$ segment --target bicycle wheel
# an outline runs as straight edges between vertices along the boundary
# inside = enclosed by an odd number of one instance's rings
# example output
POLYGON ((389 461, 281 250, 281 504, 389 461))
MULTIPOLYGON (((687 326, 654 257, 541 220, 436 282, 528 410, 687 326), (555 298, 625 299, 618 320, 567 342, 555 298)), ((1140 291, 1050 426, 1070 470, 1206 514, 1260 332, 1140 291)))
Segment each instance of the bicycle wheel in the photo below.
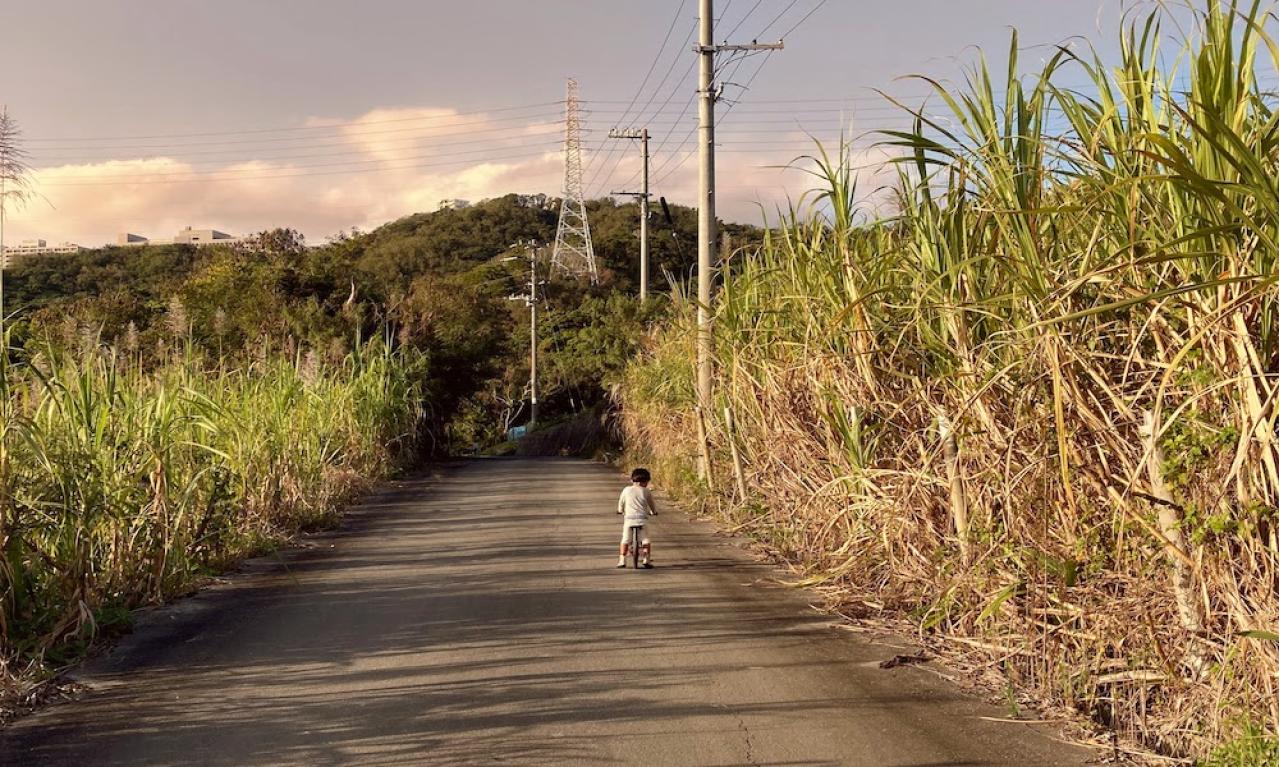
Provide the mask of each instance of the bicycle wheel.
POLYGON ((642 527, 631 527, 631 551, 633 568, 640 569, 640 542, 642 538, 641 531, 642 527))

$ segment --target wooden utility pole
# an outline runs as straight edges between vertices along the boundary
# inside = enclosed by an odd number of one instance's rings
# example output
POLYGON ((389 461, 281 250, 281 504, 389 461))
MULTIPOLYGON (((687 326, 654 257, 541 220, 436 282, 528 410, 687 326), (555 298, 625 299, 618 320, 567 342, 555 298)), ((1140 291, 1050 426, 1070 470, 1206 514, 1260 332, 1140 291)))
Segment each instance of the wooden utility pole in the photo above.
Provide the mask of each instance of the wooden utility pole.
MULTIPOLYGON (((696 346, 697 368, 697 408, 699 412, 699 423, 703 424, 712 407, 712 342, 709 325, 710 315, 712 256, 716 248, 715 179, 714 126, 716 97, 714 80, 715 60, 713 0, 700 0, 699 71, 699 152, 698 279, 697 339, 696 346)), ((699 442, 699 472, 703 481, 710 482, 710 461, 708 440, 704 436, 699 442)))
POLYGON ((641 302, 646 302, 648 295, 649 259, 649 202, 650 198, 649 179, 650 160, 649 145, 649 132, 647 128, 622 131, 615 129, 610 131, 609 138, 618 139, 637 139, 641 141, 643 165, 642 174, 642 190, 637 192, 631 191, 611 192, 615 195, 633 196, 638 200, 640 211, 640 264, 639 297, 641 302))
MULTIPOLYGON (((527 427, 530 432, 535 427, 538 415, 538 376, 537 372, 538 340, 538 294, 537 259, 538 247, 532 240, 524 243, 527 252, 530 270, 529 279, 529 292, 524 295, 512 295, 507 298, 513 301, 524 301, 530 310, 530 376, 529 380, 530 398, 530 418, 527 427)), ((503 259, 503 261, 512 261, 519 260, 517 255, 503 259)))
POLYGON ((530 267, 529 299, 530 319, 530 414, 529 431, 536 427, 538 415, 538 386, 537 363, 538 341, 538 294, 537 263, 536 258, 537 248, 530 242, 527 247, 530 267))
MULTIPOLYGON (((746 52, 783 49, 783 43, 734 45, 726 44, 716 45, 714 41, 714 0, 700 0, 699 43, 693 50, 699 57, 699 170, 697 360, 697 405, 704 422, 710 418, 713 398, 712 375, 711 287, 713 276, 713 258, 719 244, 715 206, 715 105, 720 93, 716 81, 716 59, 719 52, 746 52)), ((703 481, 710 481, 709 439, 701 439, 699 470, 703 481)))

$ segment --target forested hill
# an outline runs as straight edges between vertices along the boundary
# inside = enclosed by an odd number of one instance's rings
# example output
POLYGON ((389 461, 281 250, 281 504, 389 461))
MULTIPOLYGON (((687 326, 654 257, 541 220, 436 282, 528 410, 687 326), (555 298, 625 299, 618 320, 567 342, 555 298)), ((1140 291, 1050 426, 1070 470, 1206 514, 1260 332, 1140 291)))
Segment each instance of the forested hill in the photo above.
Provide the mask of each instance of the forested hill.
MULTIPOLYGON (((102 344, 146 358, 158 358, 181 343, 223 359, 254 358, 270 348, 340 360, 358 338, 384 333, 395 343, 427 351, 431 371, 427 406, 437 437, 448 432, 466 445, 488 442, 518 418, 527 372, 528 331, 524 304, 507 298, 524 291, 528 263, 503 260, 520 241, 552 242, 557 222, 558 199, 512 194, 466 207, 408 216, 367 233, 343 232, 320 247, 306 247, 297 233, 285 228, 264 233, 257 249, 176 245, 109 248, 29 259, 6 273, 6 307, 17 319, 13 341, 51 337, 66 342, 102 344)), ((588 406, 601 398, 601 380, 629 355, 644 320, 631 297, 637 280, 637 206, 595 200, 589 208, 601 279, 598 286, 557 275, 545 287, 543 342, 547 412, 588 406)), ((653 286, 667 288, 661 272, 687 276, 694 256, 696 211, 672 205, 668 219, 656 205, 652 222, 653 286)), ((729 226, 729 232, 749 236, 749 229, 729 226)))

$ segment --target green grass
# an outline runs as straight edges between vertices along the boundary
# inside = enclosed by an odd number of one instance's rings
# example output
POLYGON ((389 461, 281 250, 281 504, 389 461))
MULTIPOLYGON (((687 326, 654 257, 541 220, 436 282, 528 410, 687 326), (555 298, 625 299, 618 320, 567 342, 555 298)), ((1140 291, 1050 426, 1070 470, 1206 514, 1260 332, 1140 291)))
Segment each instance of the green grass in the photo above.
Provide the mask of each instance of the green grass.
POLYGON ((1279 738, 1267 735, 1254 726, 1246 728, 1245 732, 1237 738, 1216 748, 1208 758, 1201 763, 1202 767, 1279 767, 1279 738))
POLYGON ((277 544, 294 531, 332 523, 339 505, 367 482, 388 473, 413 452, 420 412, 419 384, 425 368, 418 357, 392 352, 374 341, 342 360, 324 364, 309 354, 290 359, 267 355, 260 362, 232 365, 205 359, 188 350, 151 369, 94 343, 72 354, 49 345, 23 362, 0 361, 0 648, 0 657, 15 669, 32 660, 57 664, 73 657, 101 632, 121 623, 131 608, 182 594, 201 576, 277 544))

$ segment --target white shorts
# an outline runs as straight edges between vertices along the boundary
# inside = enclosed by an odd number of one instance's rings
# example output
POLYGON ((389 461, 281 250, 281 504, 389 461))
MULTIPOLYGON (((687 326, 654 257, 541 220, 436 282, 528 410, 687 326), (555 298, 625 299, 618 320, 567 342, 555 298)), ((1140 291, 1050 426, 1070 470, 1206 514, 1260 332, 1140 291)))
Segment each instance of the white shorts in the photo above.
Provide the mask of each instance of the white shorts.
POLYGON ((630 529, 633 527, 640 527, 641 531, 640 535, 641 539, 641 544, 650 544, 649 531, 647 524, 639 525, 629 521, 624 521, 621 542, 623 544, 629 544, 630 540, 630 529))

